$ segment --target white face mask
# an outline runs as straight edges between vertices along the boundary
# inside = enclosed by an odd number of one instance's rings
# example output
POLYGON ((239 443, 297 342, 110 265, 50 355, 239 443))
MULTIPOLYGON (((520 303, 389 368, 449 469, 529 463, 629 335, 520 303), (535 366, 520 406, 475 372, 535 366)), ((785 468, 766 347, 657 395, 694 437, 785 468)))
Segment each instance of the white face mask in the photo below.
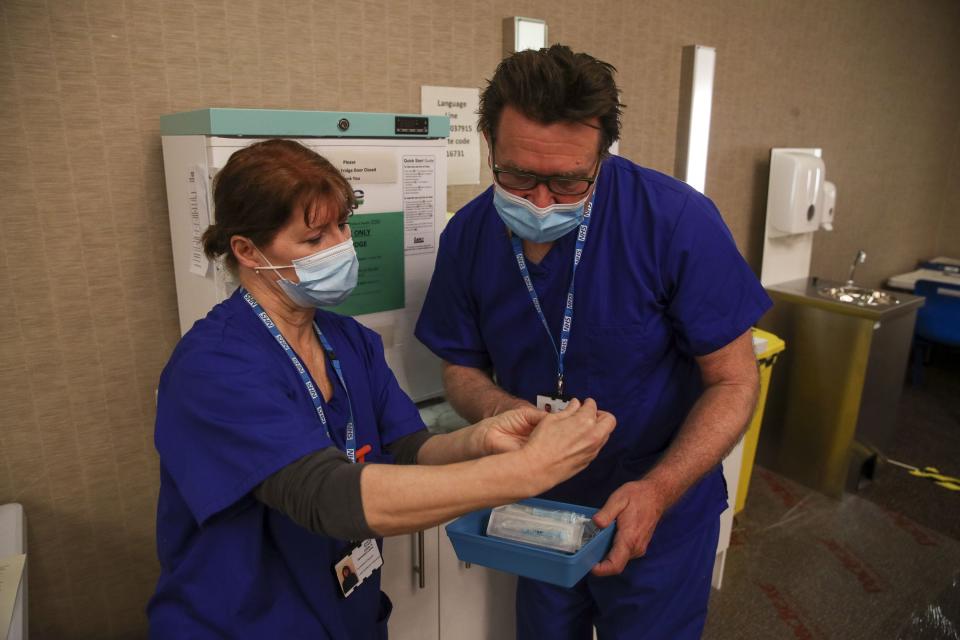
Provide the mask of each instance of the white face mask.
POLYGON ((258 269, 280 270, 293 267, 300 282, 294 283, 281 275, 277 283, 294 304, 303 307, 329 307, 338 305, 346 299, 357 285, 359 263, 351 237, 343 242, 305 257, 293 260, 291 265, 286 267, 273 266, 261 251, 256 249, 269 265, 258 269))

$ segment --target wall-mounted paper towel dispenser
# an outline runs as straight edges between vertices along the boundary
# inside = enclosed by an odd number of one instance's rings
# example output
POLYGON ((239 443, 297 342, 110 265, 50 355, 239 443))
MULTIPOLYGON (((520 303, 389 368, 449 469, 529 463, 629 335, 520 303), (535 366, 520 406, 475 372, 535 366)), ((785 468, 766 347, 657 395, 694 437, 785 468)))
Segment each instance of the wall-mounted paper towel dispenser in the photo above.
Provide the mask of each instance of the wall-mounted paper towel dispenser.
POLYGON ((821 222, 820 207, 825 171, 823 160, 818 156, 796 150, 784 150, 774 149, 771 158, 770 178, 768 195, 767 216, 771 230, 778 235, 788 235, 812 232, 817 230, 821 222))
POLYGON ((825 166, 820 148, 773 148, 771 152, 767 207, 764 234, 764 249, 760 280, 766 286, 809 276, 813 240, 818 229, 831 231, 834 219, 836 187, 825 179, 825 166))

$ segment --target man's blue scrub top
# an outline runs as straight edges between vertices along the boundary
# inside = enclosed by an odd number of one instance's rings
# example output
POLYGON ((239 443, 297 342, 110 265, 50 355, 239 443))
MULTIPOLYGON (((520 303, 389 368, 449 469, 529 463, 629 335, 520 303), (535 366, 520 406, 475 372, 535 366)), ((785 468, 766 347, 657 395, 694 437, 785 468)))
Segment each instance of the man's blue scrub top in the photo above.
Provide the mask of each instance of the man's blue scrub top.
MULTIPOLYGON (((378 638, 390 605, 380 594, 378 572, 343 600, 332 568, 347 548, 347 542, 313 534, 256 500, 251 493, 266 477, 305 455, 333 446, 344 449, 345 427, 349 413, 344 391, 328 362, 328 372, 335 389, 330 403, 323 406, 333 440, 327 437, 303 383, 289 359, 237 291, 193 326, 178 344, 160 379, 155 439, 162 467, 157 520, 157 547, 162 570, 157 589, 147 608, 153 638, 216 637, 249 638, 378 638)), ((358 446, 371 445, 367 461, 388 461, 383 446, 425 427, 416 408, 400 388, 385 361, 380 337, 350 318, 318 310, 315 320, 340 359, 354 411, 358 446)))
MULTIPOLYGON (((598 180, 589 232, 577 272, 571 336, 565 361, 565 390, 569 396, 595 399, 599 407, 616 415, 619 425, 595 461, 584 471, 546 494, 549 498, 598 507, 623 483, 640 478, 667 448, 702 389, 699 369, 694 358, 718 350, 742 334, 770 307, 770 300, 739 252, 713 202, 684 183, 616 156, 604 160, 598 180)), ((500 385, 515 396, 534 402, 536 395, 556 393, 557 357, 524 286, 505 226, 493 206, 490 188, 456 213, 442 234, 435 271, 416 330, 416 336, 442 359, 457 365, 493 369, 500 385)), ((576 230, 559 239, 539 265, 527 263, 554 339, 558 343, 566 294, 570 283, 576 230)), ((717 516, 726 506, 726 493, 719 465, 667 512, 655 532, 651 548, 717 516)))

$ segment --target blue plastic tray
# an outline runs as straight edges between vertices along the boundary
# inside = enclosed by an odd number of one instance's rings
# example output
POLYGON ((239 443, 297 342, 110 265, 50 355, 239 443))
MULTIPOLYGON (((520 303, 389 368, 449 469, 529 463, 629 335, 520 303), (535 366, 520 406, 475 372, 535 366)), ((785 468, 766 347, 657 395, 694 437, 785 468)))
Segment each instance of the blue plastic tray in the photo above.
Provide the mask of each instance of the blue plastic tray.
MULTIPOLYGON (((594 565, 604 558, 612 543, 615 527, 615 523, 602 530, 574 555, 485 535, 491 508, 467 514, 444 527, 458 558, 464 561, 565 587, 571 587, 590 571, 594 565)), ((540 507, 566 510, 593 516, 599 509, 541 499, 526 499, 519 503, 540 507)))

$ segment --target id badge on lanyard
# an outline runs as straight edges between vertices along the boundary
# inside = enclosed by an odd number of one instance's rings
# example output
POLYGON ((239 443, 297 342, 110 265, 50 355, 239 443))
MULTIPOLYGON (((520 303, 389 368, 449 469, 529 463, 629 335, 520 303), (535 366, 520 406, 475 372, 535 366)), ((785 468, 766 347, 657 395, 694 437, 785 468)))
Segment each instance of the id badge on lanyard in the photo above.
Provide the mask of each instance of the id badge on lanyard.
MULTIPOLYGON (((350 546, 339 560, 331 566, 336 576, 343 597, 348 597, 366 579, 382 566, 383 562, 376 540, 367 539, 350 546)), ((313 403, 318 417, 328 438, 332 441, 330 430, 322 405, 319 392, 313 383, 306 369, 267 313, 249 292, 244 291, 243 298, 285 352, 299 375, 313 403)), ((314 322, 314 329, 320 341, 326 356, 330 361, 347 397, 349 412, 349 418, 345 431, 345 453, 353 464, 357 460, 357 442, 352 403, 340 363, 330 343, 314 322)), ((368 444, 362 449, 369 449, 368 444)))
POLYGON ((555 389, 536 396, 536 404, 538 408, 552 413, 560 411, 565 408, 570 399, 564 388, 564 361, 569 342, 573 318, 576 271, 581 261, 590 223, 593 205, 593 197, 585 209, 584 218, 578 229, 570 284, 566 298, 559 347, 555 343, 527 267, 521 240, 514 234, 511 239, 516 261, 534 308, 546 332, 557 358, 557 379, 555 389))
POLYGON ((555 413, 564 410, 571 399, 567 398, 564 398, 541 394, 536 395, 536 407, 549 413, 555 413))
POLYGON ((377 571, 382 566, 383 562, 378 545, 374 539, 368 539, 350 546, 338 562, 333 565, 333 570, 337 578, 341 593, 344 598, 349 597, 363 582, 377 571))

